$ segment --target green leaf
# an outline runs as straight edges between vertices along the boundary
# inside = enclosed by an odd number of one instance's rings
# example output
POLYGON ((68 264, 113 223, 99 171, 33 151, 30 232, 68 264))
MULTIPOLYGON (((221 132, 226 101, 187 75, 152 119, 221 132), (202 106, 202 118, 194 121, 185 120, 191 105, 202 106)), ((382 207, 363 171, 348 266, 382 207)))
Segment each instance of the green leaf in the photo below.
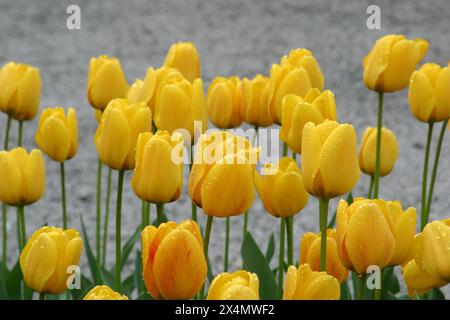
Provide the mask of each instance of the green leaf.
MULTIPOLYGON (((394 272, 394 268, 392 267, 388 267, 383 270, 382 283, 382 294, 389 292, 395 295, 396 294, 401 291, 400 290, 400 284, 397 277, 394 272)), ((383 299, 383 294, 382 296, 383 299)))
POLYGON ((78 289, 74 289, 70 290, 73 300, 80 300, 94 287, 94 283, 88 278, 81 274, 81 278, 80 280, 81 282, 80 287, 82 288, 78 289))
POLYGON ((143 274, 142 268, 142 264, 141 251, 138 250, 136 254, 135 263, 135 270, 133 274, 134 276, 135 288, 137 289, 138 295, 145 293, 145 288, 142 277, 142 272, 143 274))
POLYGON ((260 291, 261 299, 266 299, 273 300, 278 298, 277 295, 278 288, 273 274, 271 270, 268 262, 258 246, 249 231, 246 236, 242 245, 241 251, 243 262, 244 269, 248 271, 256 273, 261 280, 260 291))
POLYGON ((5 279, 4 279, 6 291, 7 293, 8 299, 16 300, 21 299, 21 292, 22 282, 23 278, 19 259, 18 259, 13 268, 9 271, 7 270, 5 271, 6 275, 5 279))
POLYGON ((104 284, 105 282, 103 278, 100 266, 97 260, 94 255, 89 242, 89 238, 87 233, 86 230, 84 222, 81 214, 80 213, 80 218, 83 236, 84 245, 85 245, 88 262, 93 279, 95 284, 104 284))
POLYGON ((275 238, 273 232, 270 237, 268 245, 266 251, 266 259, 268 263, 270 263, 274 255, 275 249, 275 238))
POLYGON ((341 291, 341 300, 351 300, 352 298, 350 294, 348 283, 348 281, 346 281, 340 285, 341 291))
POLYGON ((430 300, 445 300, 445 296, 441 290, 437 288, 433 288, 428 294, 430 300))
POLYGON ((139 224, 138 226, 134 232, 126 242, 123 247, 122 250, 122 259, 121 264, 123 270, 124 265, 125 266, 132 251, 136 242, 137 242, 139 237, 141 233, 141 227, 139 224))

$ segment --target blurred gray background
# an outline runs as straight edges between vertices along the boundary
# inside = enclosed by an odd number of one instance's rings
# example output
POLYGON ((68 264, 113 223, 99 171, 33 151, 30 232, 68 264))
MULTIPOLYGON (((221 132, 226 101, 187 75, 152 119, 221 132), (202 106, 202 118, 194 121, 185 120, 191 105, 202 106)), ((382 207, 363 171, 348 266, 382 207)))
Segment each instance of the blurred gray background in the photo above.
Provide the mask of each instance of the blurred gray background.
MULTIPOLYGON (((89 58, 102 54, 119 57, 129 82, 144 76, 147 66, 160 66, 170 45, 178 41, 193 41, 200 51, 202 76, 205 81, 205 90, 215 76, 253 76, 259 73, 268 74, 270 66, 292 49, 302 47, 312 49, 325 75, 326 86, 336 94, 338 116, 341 122, 349 122, 354 125, 360 138, 366 126, 376 126, 376 94, 366 89, 362 81, 362 60, 377 38, 387 33, 401 33, 413 38, 422 37, 429 40, 430 48, 423 62, 431 61, 446 65, 450 59, 450 43, 449 28, 450 4, 449 0, 431 1, 328 1, 322 0, 300 1, 209 1, 175 0, 154 1, 138 0, 120 1, 42 0, 38 1, 0 0, 0 64, 13 60, 40 67, 43 82, 41 107, 54 106, 75 107, 78 115, 80 147, 76 157, 66 163, 68 200, 69 225, 79 229, 80 213, 86 221, 94 246, 96 171, 97 157, 93 141, 96 123, 86 97, 86 86, 89 58), (66 25, 66 8, 73 3, 81 7, 81 30, 67 30, 66 25), (366 26, 368 4, 378 4, 381 8, 381 30, 369 30, 366 26)), ((407 100, 407 90, 397 93, 386 95, 384 124, 395 132, 399 141, 399 158, 392 175, 382 179, 381 198, 402 200, 404 207, 420 205, 421 181, 426 125, 415 120, 410 113, 407 100)), ((47 159, 47 186, 45 197, 37 203, 26 208, 27 229, 28 235, 46 222, 51 225, 61 225, 59 165, 47 159)), ((436 219, 450 216, 450 199, 448 192, 450 185, 450 143, 446 137, 442 153, 431 218, 436 219)), ((278 233, 279 221, 265 213, 257 195, 249 217, 249 229, 264 250, 271 232, 278 233)), ((129 184, 131 172, 126 175, 123 209, 123 239, 128 238, 140 220, 140 202, 134 195, 129 184)), ((298 258, 299 239, 305 231, 318 231, 318 214, 317 201, 310 197, 310 203, 295 219, 295 259, 298 258)), ((211 255, 215 273, 222 271, 225 220, 216 219, 212 230, 211 255)), ((231 239, 231 270, 241 267, 240 250, 242 234, 242 217, 232 218, 231 239)), ((187 169, 186 165, 184 194, 179 201, 165 206, 168 217, 178 222, 190 217, 190 201, 186 191, 187 169)), ((15 211, 9 210, 9 249, 11 261, 16 259, 15 211)), ((37 123, 37 119, 25 124, 24 145, 28 148, 35 148, 34 135, 37 123)), ((114 253, 113 215, 115 196, 113 192, 111 210, 109 256, 108 264, 112 264, 114 253)), ((354 192, 355 196, 366 194, 369 181, 366 176, 362 176, 354 192)), ((0 115, 0 141, 3 141, 6 116, 0 115)), ((15 146, 17 127, 14 123, 10 146, 15 146)), ((204 227, 206 218, 199 210, 200 224, 204 227)), ((83 271, 87 273, 86 256, 82 255, 83 271)), ((334 211, 337 201, 332 201, 330 211, 334 211)), ((155 207, 151 215, 155 218, 155 207)), ((117 179, 114 175, 114 188, 117 179)))

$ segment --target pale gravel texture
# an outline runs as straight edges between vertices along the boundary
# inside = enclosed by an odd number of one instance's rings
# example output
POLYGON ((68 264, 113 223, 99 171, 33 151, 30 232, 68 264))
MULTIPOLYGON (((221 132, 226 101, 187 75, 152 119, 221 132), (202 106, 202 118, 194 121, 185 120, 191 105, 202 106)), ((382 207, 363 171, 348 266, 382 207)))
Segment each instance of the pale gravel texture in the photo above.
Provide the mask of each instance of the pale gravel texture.
MULTIPOLYGON (((96 123, 86 99, 86 79, 90 57, 105 54, 119 57, 129 81, 143 76, 147 67, 160 65, 170 44, 184 39, 195 42, 201 55, 202 75, 206 87, 215 75, 253 76, 258 73, 268 73, 271 64, 293 48, 305 47, 314 51, 326 77, 326 87, 334 91, 336 96, 339 121, 353 123, 360 137, 366 126, 376 125, 376 94, 366 89, 362 81, 362 59, 377 38, 388 33, 402 33, 410 37, 424 37, 430 41, 430 48, 424 60, 446 65, 450 57, 449 25, 450 7, 448 0, 434 1, 407 1, 391 3, 387 1, 253 1, 149 1, 141 0, 119 1, 42 0, 38 1, 0 0, 0 64, 13 60, 29 63, 40 68, 43 81, 42 106, 76 106, 79 121, 80 147, 77 157, 66 163, 67 175, 69 225, 79 229, 79 214, 83 214, 93 242, 95 227, 95 183, 97 158, 93 142, 96 123), (369 3, 380 3, 382 12, 382 30, 372 31, 366 28, 366 9, 369 3), (79 4, 82 14, 82 29, 77 31, 66 30, 66 7, 70 4, 79 4)), ((421 176, 426 126, 413 118, 408 107, 406 90, 399 93, 386 95, 384 124, 395 132, 399 141, 399 158, 392 175, 382 179, 381 197, 403 200, 404 207, 420 205, 421 176)), ((59 226, 61 222, 59 168, 57 163, 47 160, 47 189, 44 199, 26 209, 28 236, 44 223, 59 226)), ((431 218, 449 217, 450 148, 447 137, 442 152, 431 218)), ((279 221, 265 213, 258 197, 250 212, 249 229, 265 250, 270 233, 279 229, 279 221)), ((124 191, 123 218, 123 237, 127 239, 140 219, 140 203, 134 195, 128 182, 132 173, 127 173, 124 191)), ((308 207, 295 218, 295 252, 298 257, 299 236, 307 230, 318 230, 317 200, 311 198, 308 207)), ((215 219, 210 250, 215 272, 221 271, 225 220, 215 219)), ((231 271, 241 266, 240 251, 243 218, 233 218, 231 236, 231 271)), ((168 216, 177 222, 190 217, 190 201, 185 189, 181 200, 167 206, 168 216)), ((15 231, 15 213, 10 209, 9 220, 9 251, 12 259, 16 256, 15 231)), ((24 143, 27 148, 35 147, 33 138, 38 119, 25 124, 24 143)), ((355 190, 356 195, 366 194, 369 179, 363 175, 355 190)), ((111 220, 109 263, 113 261, 113 221, 111 220)), ((6 116, 0 116, 0 138, 2 142, 6 116)), ((15 145, 17 127, 14 123, 11 142, 15 145)), ((205 226, 205 217, 199 210, 200 224, 205 226)), ((335 209, 336 202, 332 200, 330 211, 335 209)), ((86 271, 86 255, 82 259, 86 271)))

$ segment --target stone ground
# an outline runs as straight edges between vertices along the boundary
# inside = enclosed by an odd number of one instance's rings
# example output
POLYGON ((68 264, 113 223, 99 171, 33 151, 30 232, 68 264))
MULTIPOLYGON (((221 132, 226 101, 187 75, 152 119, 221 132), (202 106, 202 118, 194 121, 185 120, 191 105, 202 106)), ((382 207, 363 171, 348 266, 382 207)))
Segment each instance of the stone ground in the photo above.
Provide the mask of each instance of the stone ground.
MULTIPOLYGON (((93 242, 95 227, 95 207, 96 155, 93 140, 96 123, 86 99, 86 81, 90 57, 105 54, 119 57, 129 82, 144 76, 147 66, 160 66, 171 43, 190 40, 196 43, 201 56, 202 74, 206 87, 216 75, 254 76, 258 73, 267 74, 271 65, 292 48, 305 47, 313 50, 326 77, 326 87, 335 91, 339 120, 353 123, 360 137, 366 127, 376 125, 376 95, 366 89, 362 82, 362 60, 377 38, 388 33, 401 33, 413 38, 424 37, 430 41, 430 49, 424 60, 446 65, 450 58, 449 24, 450 4, 447 0, 429 2, 421 1, 396 2, 380 1, 254 1, 151 1, 139 0, 121 1, 43 0, 36 2, 18 0, 12 1, 0 0, 0 64, 13 60, 28 63, 40 68, 43 81, 41 106, 76 106, 79 121, 80 147, 77 157, 67 163, 67 180, 69 224, 79 229, 79 214, 83 215, 93 242), (381 5, 382 30, 369 30, 366 26, 366 7, 376 2, 381 5), (81 7, 81 30, 71 31, 66 28, 66 7, 75 3, 81 7)), ((421 179, 426 125, 415 120, 409 111, 406 90, 385 96, 385 111, 384 124, 395 132, 399 141, 399 159, 392 174, 382 180, 381 197, 402 200, 404 207, 420 205, 421 179)), ((46 222, 51 225, 61 225, 59 169, 57 163, 47 161, 47 190, 42 200, 26 209, 28 235, 46 222)), ((442 153, 431 219, 449 217, 450 199, 447 194, 450 187, 450 145, 447 137, 442 153)), ((266 247, 270 233, 278 230, 278 221, 265 213, 260 201, 257 197, 250 212, 249 228, 261 246, 266 247)), ((128 238, 140 220, 140 204, 127 182, 124 189, 123 222, 123 239, 128 238)), ((300 235, 308 230, 318 231, 318 203, 312 199, 309 204, 295 219, 295 251, 298 255, 300 235)), ((215 272, 220 272, 222 265, 225 221, 217 220, 214 224, 210 252, 215 272)), ((233 218, 231 234, 231 271, 241 266, 240 251, 243 218, 233 218)), ((177 221, 190 218, 190 201, 185 189, 181 200, 167 206, 168 217, 177 221)), ((11 257, 16 258, 15 227, 15 214, 10 209, 9 220, 9 251, 11 257)), ((36 147, 33 138, 37 123, 37 119, 25 124, 24 145, 28 148, 36 147)), ((359 196, 367 192, 368 178, 363 175, 354 192, 359 196)), ((113 261, 113 223, 111 223, 108 263, 113 261)), ((6 116, 0 116, 0 138, 2 142, 6 116)), ((17 128, 14 124, 11 143, 15 145, 17 128)), ((205 225, 204 215, 200 212, 200 224, 205 225)), ((86 255, 81 258, 86 272, 86 255)), ((335 209, 336 202, 332 200, 330 211, 335 209)), ((126 182, 131 178, 128 172, 126 182)))

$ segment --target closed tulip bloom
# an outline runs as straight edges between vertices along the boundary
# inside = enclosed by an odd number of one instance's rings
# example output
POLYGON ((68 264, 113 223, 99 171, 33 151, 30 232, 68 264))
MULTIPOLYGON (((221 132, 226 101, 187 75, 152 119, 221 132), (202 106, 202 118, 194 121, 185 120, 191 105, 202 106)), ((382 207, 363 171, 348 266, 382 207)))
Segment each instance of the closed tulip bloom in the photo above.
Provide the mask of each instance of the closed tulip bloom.
POLYGON ((200 78, 200 60, 198 52, 196 46, 191 42, 179 42, 172 45, 169 50, 166 56, 163 66, 178 69, 188 81, 193 82, 195 79, 200 78))
POLYGON ((29 120, 33 119, 38 114, 40 100, 41 86, 41 79, 39 69, 28 65, 11 62, 4 65, 0 71, 0 111, 5 112, 13 118, 20 121, 29 120))
POLYGON ((169 300, 180 299, 190 299, 194 297, 202 286, 206 279, 207 271, 206 260, 203 251, 203 243, 201 234, 197 225, 194 221, 188 220, 180 224, 173 222, 162 223, 158 228, 151 225, 146 227, 142 233, 142 253, 143 273, 144 281, 148 291, 154 299, 159 299, 169 300))
POLYGON ((231 273, 221 273, 215 277, 210 286, 208 293, 207 300, 259 300, 259 280, 257 274, 241 270, 231 273))
POLYGON ((67 288, 67 278, 71 275, 67 271, 68 266, 78 265, 82 250, 83 245, 82 240, 78 232, 74 229, 62 230, 61 228, 45 226, 39 229, 31 236, 22 252, 20 256, 20 266, 27 286, 40 293, 59 294, 64 292, 67 288))
POLYGON ((220 77, 216 77, 212 82, 209 87, 207 95, 207 113, 212 122, 216 127, 225 129, 237 127, 241 124, 243 120, 240 113, 241 111, 242 99, 241 80, 237 77, 232 77, 228 78, 220 77))
POLYGON ((252 79, 243 78, 241 83, 242 91, 242 101, 240 113, 243 120, 251 125, 259 127, 266 127, 272 125, 273 121, 268 109, 268 104, 267 100, 268 98, 269 78, 261 75, 258 75, 252 79))
MULTIPOLYGON (((375 175, 376 167, 376 150, 377 128, 373 127, 368 127, 364 132, 360 148, 359 157, 359 166, 363 172, 369 175, 375 175)), ((383 127, 382 130, 381 141, 380 164, 380 176, 387 176, 392 170, 398 157, 398 146, 395 134, 389 129, 383 127)))
POLYGON ((126 79, 123 71, 121 67, 120 62, 117 58, 111 58, 105 55, 102 55, 97 58, 91 58, 89 68, 87 92, 88 100, 92 107, 97 109, 104 110, 110 101, 117 98, 126 98, 129 89, 129 85, 126 79))
POLYGON ((64 109, 60 107, 54 108, 45 108, 41 114, 37 131, 35 137, 36 142, 41 150, 54 161, 63 162, 75 156, 78 148, 78 132, 76 112, 74 108, 69 108, 66 116, 64 109))
POLYGON ((182 151, 183 143, 182 135, 171 135, 165 131, 159 131, 155 134, 146 132, 139 135, 136 150, 136 164, 134 174, 131 183, 133 190, 138 197, 145 201, 155 203, 168 203, 176 200, 181 196, 183 177, 183 171, 182 154, 179 155, 179 162, 172 158, 174 153, 178 150, 182 151))
POLYGON ((96 286, 87 293, 83 298, 83 300, 128 300, 128 297, 117 292, 113 290, 109 287, 105 285, 99 285, 97 286, 96 286))
POLYGON ((284 287, 283 300, 340 300, 340 286, 338 280, 325 272, 321 272, 313 271, 308 264, 302 264, 297 268, 294 266, 289 266, 286 276, 284 287))
MULTIPOLYGON (((336 278, 341 283, 345 282, 350 271, 341 263, 338 253, 336 230, 332 229, 327 229, 326 267, 325 271, 330 275, 336 278)), ((313 271, 321 271, 320 263, 321 241, 320 233, 307 232, 303 236, 300 243, 300 254, 299 263, 303 264, 307 263, 313 271)))
POLYGON ((332 120, 336 120, 336 108, 334 95, 329 89, 321 93, 318 89, 312 87, 308 92, 305 98, 295 95, 290 94, 284 97, 282 105, 283 110, 282 119, 282 123, 280 133, 280 139, 284 142, 295 152, 300 154, 301 152, 303 128, 306 123, 311 122, 317 125, 321 123, 326 119, 332 120))
POLYGON ((265 208, 270 214, 276 217, 290 217, 296 214, 305 207, 308 201, 308 194, 305 190, 300 170, 295 161, 289 157, 284 157, 276 164, 268 164, 264 166, 264 173, 262 176, 255 170, 255 186, 258 193, 261 198, 265 208))
POLYGON ((449 283, 439 278, 431 276, 424 268, 419 267, 415 259, 411 259, 402 269, 402 274, 406 285, 408 289, 408 295, 411 297, 415 297, 417 293, 417 295, 421 295, 429 291, 434 288, 439 288, 449 283))
POLYGON ((356 134, 353 126, 346 124, 339 124, 334 121, 326 120, 319 125, 315 125, 311 122, 305 124, 303 131, 302 142, 301 162, 302 166, 302 174, 306 190, 311 194, 317 197, 329 199, 342 195, 352 190, 360 176, 360 171, 358 163, 356 141, 356 134))
POLYGON ((379 92, 394 92, 404 89, 408 84, 411 75, 420 61, 426 53, 428 49, 428 42, 423 39, 408 40, 404 35, 391 34, 384 36, 377 40, 374 46, 363 60, 363 79, 366 86, 371 90, 379 92))
POLYGON ((143 102, 131 104, 125 99, 114 99, 108 105, 102 115, 99 125, 95 134, 94 140, 99 157, 104 164, 115 170, 129 169, 133 169, 135 165, 136 144, 139 134, 143 132, 150 132, 152 126, 151 111, 143 102))
POLYGON ((434 122, 446 120, 450 117, 450 67, 442 67, 433 63, 426 63, 418 71, 414 71, 410 79, 408 96, 409 100, 410 109, 413 114, 419 121, 426 122, 434 122))
POLYGON ((8 151, 0 151, 0 181, 0 201, 8 205, 15 206, 21 206, 31 204, 37 201, 43 196, 45 189, 45 164, 43 156, 40 150, 34 149, 28 154, 24 148, 19 147, 8 151))

